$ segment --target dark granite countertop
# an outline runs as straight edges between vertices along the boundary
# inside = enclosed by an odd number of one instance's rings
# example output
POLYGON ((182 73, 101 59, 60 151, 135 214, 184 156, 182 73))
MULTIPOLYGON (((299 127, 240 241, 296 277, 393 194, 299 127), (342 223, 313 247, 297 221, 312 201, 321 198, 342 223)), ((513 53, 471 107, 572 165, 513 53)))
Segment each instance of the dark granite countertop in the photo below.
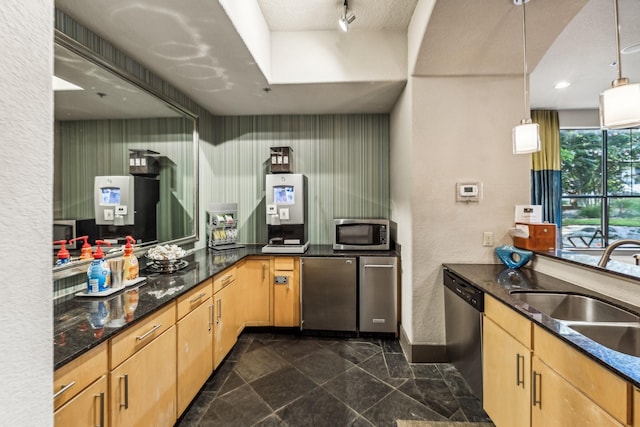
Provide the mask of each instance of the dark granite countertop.
POLYGON ((126 288, 108 297, 78 297, 56 300, 54 304, 54 369, 58 369, 92 348, 125 330, 137 321, 151 314, 213 276, 248 256, 294 256, 327 257, 331 256, 348 257, 369 255, 382 256, 397 256, 394 251, 333 251, 332 245, 311 245, 304 254, 263 254, 261 250, 263 245, 247 245, 243 248, 220 250, 204 249, 196 250, 186 258, 188 265, 183 269, 171 274, 148 273, 144 270, 145 260, 140 258, 141 276, 147 277, 146 282, 126 288))
POLYGON ((525 267, 516 270, 507 268, 501 264, 443 264, 446 268, 517 311, 603 366, 640 388, 640 357, 636 357, 615 351, 603 346, 571 329, 562 323, 544 314, 508 293, 513 290, 563 291, 592 296, 629 310, 640 315, 640 308, 584 288, 579 287, 565 281, 535 271, 525 267))

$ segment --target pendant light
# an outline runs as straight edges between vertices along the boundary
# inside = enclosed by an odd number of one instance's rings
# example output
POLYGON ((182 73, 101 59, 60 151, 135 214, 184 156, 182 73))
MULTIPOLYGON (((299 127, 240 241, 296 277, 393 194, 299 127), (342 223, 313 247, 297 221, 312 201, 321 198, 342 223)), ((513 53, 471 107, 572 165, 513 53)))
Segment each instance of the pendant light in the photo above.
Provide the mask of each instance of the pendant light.
POLYGON ((622 78, 618 11, 618 0, 613 0, 614 6, 614 16, 616 40, 616 49, 617 79, 612 82, 610 88, 601 93, 600 98, 600 123, 602 128, 606 129, 627 128, 640 126, 640 84, 629 84, 629 78, 622 78))
POLYGON ((349 9, 348 0, 344 0, 343 8, 343 12, 340 18, 339 19, 339 25, 342 31, 347 32, 350 24, 356 19, 355 15, 353 13, 349 12, 349 9))
POLYGON ((530 112, 527 69, 526 36, 526 21, 525 4, 530 0, 513 0, 513 5, 522 5, 523 37, 523 75, 524 97, 524 110, 526 118, 521 120, 521 124, 514 127, 512 132, 513 146, 513 154, 525 154, 540 151, 541 147, 539 132, 539 125, 531 121, 530 112))

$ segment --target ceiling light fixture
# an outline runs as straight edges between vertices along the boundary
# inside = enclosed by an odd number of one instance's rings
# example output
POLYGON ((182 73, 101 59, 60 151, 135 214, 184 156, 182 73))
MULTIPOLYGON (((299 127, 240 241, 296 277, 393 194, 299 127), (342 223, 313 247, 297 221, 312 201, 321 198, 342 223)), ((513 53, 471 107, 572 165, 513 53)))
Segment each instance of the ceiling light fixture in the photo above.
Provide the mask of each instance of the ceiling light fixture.
POLYGON ((54 91, 67 91, 84 90, 83 88, 68 81, 58 77, 54 75, 52 78, 52 87, 54 91))
POLYGON ((512 131, 513 149, 513 154, 525 154, 540 151, 541 147, 539 131, 539 125, 536 123, 532 123, 530 111, 528 86, 527 69, 526 38, 526 23, 525 4, 530 0, 513 0, 513 4, 517 6, 522 5, 523 41, 523 74, 524 96, 524 110, 526 118, 521 120, 521 124, 514 127, 512 131))
POLYGON ((349 12, 348 0, 344 0, 343 8, 343 12, 339 20, 339 25, 342 31, 347 32, 349 24, 351 24, 356 18, 354 14, 349 12))
POLYGON ((629 84, 629 79, 622 77, 619 33, 618 0, 613 0, 614 4, 614 16, 616 35, 617 80, 612 81, 610 88, 601 93, 600 98, 600 123, 602 128, 609 129, 627 128, 640 126, 640 84, 629 84))
POLYGON ((564 89, 572 85, 571 84, 571 83, 567 81, 559 81, 554 85, 554 89, 564 89))

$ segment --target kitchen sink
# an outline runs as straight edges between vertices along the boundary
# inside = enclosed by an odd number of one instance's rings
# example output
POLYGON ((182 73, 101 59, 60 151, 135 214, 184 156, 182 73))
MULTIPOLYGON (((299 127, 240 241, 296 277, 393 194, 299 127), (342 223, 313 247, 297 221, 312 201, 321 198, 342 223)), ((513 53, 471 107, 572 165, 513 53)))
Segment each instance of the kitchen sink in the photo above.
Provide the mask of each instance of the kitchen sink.
POLYGON ((569 327, 577 332, 610 349, 637 357, 640 357, 640 323, 634 325, 605 323, 601 324, 593 323, 587 324, 568 324, 569 327))
POLYGON ((512 291, 512 295, 531 306, 557 320, 587 322, 638 322, 640 326, 640 317, 630 312, 603 301, 587 296, 576 294, 561 293, 518 291, 512 291))

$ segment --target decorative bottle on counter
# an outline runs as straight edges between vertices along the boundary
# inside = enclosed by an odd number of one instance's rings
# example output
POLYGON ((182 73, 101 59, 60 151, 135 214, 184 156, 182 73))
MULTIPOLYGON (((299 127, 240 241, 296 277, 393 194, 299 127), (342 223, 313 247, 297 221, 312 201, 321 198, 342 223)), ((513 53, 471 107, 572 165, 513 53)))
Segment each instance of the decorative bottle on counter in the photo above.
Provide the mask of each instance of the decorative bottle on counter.
POLYGON ((139 274, 139 265, 138 260, 133 251, 132 243, 136 244, 136 240, 131 236, 126 236, 127 243, 124 248, 124 256, 123 254, 124 262, 123 281, 132 280, 138 278, 139 274))
POLYGON ((102 292, 110 288, 111 276, 110 268, 108 263, 104 258, 104 254, 100 245, 103 244, 110 246, 110 243, 102 240, 96 240, 97 249, 93 255, 93 260, 90 265, 87 272, 87 293, 91 293, 102 292))

